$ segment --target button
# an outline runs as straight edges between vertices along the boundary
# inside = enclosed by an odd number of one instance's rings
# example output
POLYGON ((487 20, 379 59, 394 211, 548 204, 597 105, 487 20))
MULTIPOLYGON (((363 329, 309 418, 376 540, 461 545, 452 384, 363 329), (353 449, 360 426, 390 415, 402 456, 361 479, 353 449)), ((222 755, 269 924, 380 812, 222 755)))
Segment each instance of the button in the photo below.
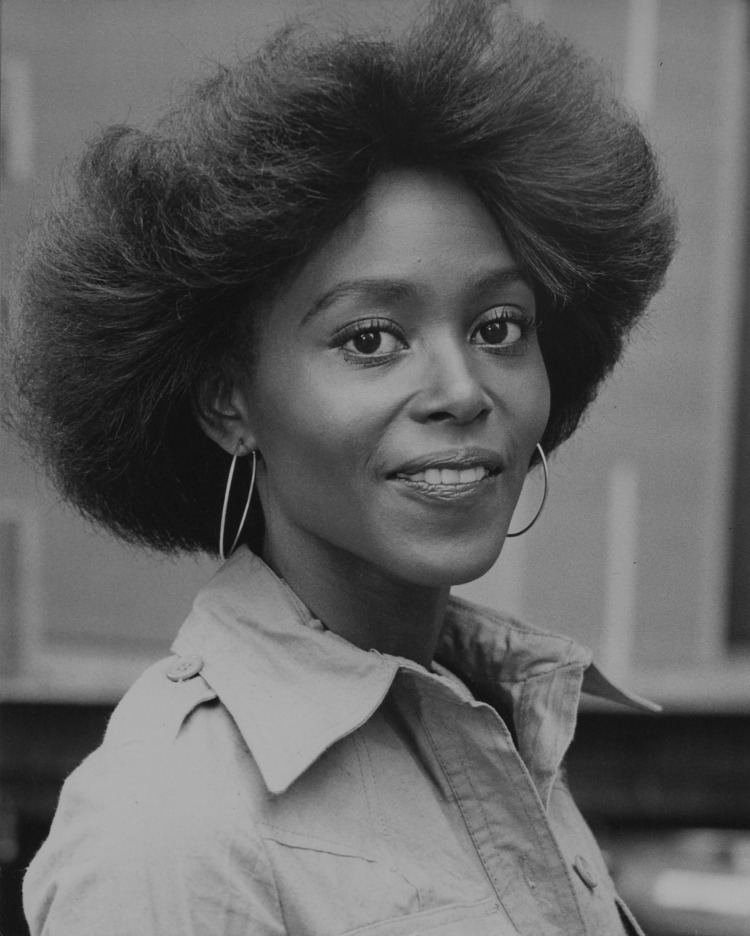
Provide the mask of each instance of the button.
POLYGON ((188 680, 199 674, 203 668, 204 662, 200 656, 194 655, 176 657, 165 674, 172 682, 180 682, 188 680))
POLYGON ((533 876, 533 866, 528 857, 524 856, 521 860, 521 866, 525 880, 530 890, 534 891, 536 888, 536 882, 533 876))
POLYGON ((575 859, 573 863, 573 867, 585 885, 592 891, 597 887, 598 881, 589 863, 584 857, 579 855, 575 859))

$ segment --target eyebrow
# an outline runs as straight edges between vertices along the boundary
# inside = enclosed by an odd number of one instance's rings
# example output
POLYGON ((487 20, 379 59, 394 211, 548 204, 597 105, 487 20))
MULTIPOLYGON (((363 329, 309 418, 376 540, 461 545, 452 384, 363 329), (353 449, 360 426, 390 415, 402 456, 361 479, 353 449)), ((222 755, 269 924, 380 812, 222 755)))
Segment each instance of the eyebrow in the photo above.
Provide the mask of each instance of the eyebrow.
MULTIPOLYGON (((372 300, 382 303, 395 303, 414 296, 417 292, 417 288, 412 282, 379 278, 363 278, 352 280, 342 281, 318 298, 305 313, 301 321, 300 326, 341 299, 353 297, 372 300)), ((519 268, 511 267, 505 269, 482 272, 469 281, 467 293, 475 294, 519 284, 532 288, 528 278, 519 268)))
POLYGON ((372 278, 364 278, 355 280, 342 281, 318 298, 305 313, 301 321, 301 325, 333 304, 343 298, 365 298, 384 303, 401 301, 414 295, 416 291, 414 285, 406 281, 372 278))

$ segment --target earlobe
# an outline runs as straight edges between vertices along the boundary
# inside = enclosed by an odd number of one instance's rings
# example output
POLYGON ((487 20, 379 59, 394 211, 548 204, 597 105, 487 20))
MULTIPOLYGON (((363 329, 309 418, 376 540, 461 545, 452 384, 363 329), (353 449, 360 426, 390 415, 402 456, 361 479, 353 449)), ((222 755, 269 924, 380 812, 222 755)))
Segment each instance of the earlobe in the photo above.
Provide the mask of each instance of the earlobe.
POLYGON ((234 455, 240 446, 246 452, 257 448, 250 420, 249 408, 245 393, 234 381, 230 381, 223 377, 217 377, 202 386, 194 404, 196 416, 204 433, 228 453, 234 455))

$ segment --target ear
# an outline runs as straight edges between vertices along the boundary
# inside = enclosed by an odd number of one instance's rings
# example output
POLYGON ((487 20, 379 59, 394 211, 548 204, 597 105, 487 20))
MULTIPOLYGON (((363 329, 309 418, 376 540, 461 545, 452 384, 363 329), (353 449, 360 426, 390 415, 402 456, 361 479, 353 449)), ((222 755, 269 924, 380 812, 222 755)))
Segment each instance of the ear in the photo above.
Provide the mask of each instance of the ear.
POLYGON ((218 376, 206 382, 200 389, 195 404, 196 416, 205 434, 231 455, 238 454, 245 454, 257 448, 250 416, 249 395, 242 385, 224 376, 218 376))

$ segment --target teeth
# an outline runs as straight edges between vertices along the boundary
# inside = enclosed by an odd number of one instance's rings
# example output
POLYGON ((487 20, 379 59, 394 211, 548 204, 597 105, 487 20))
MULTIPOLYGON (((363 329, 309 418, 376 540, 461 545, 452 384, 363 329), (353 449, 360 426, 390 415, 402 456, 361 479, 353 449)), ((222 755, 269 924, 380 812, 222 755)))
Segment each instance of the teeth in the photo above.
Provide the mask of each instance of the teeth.
POLYGON ((433 485, 454 485, 478 482, 489 475, 489 470, 481 465, 475 467, 462 469, 436 468, 428 469, 424 471, 406 475, 411 481, 422 482, 433 485))

